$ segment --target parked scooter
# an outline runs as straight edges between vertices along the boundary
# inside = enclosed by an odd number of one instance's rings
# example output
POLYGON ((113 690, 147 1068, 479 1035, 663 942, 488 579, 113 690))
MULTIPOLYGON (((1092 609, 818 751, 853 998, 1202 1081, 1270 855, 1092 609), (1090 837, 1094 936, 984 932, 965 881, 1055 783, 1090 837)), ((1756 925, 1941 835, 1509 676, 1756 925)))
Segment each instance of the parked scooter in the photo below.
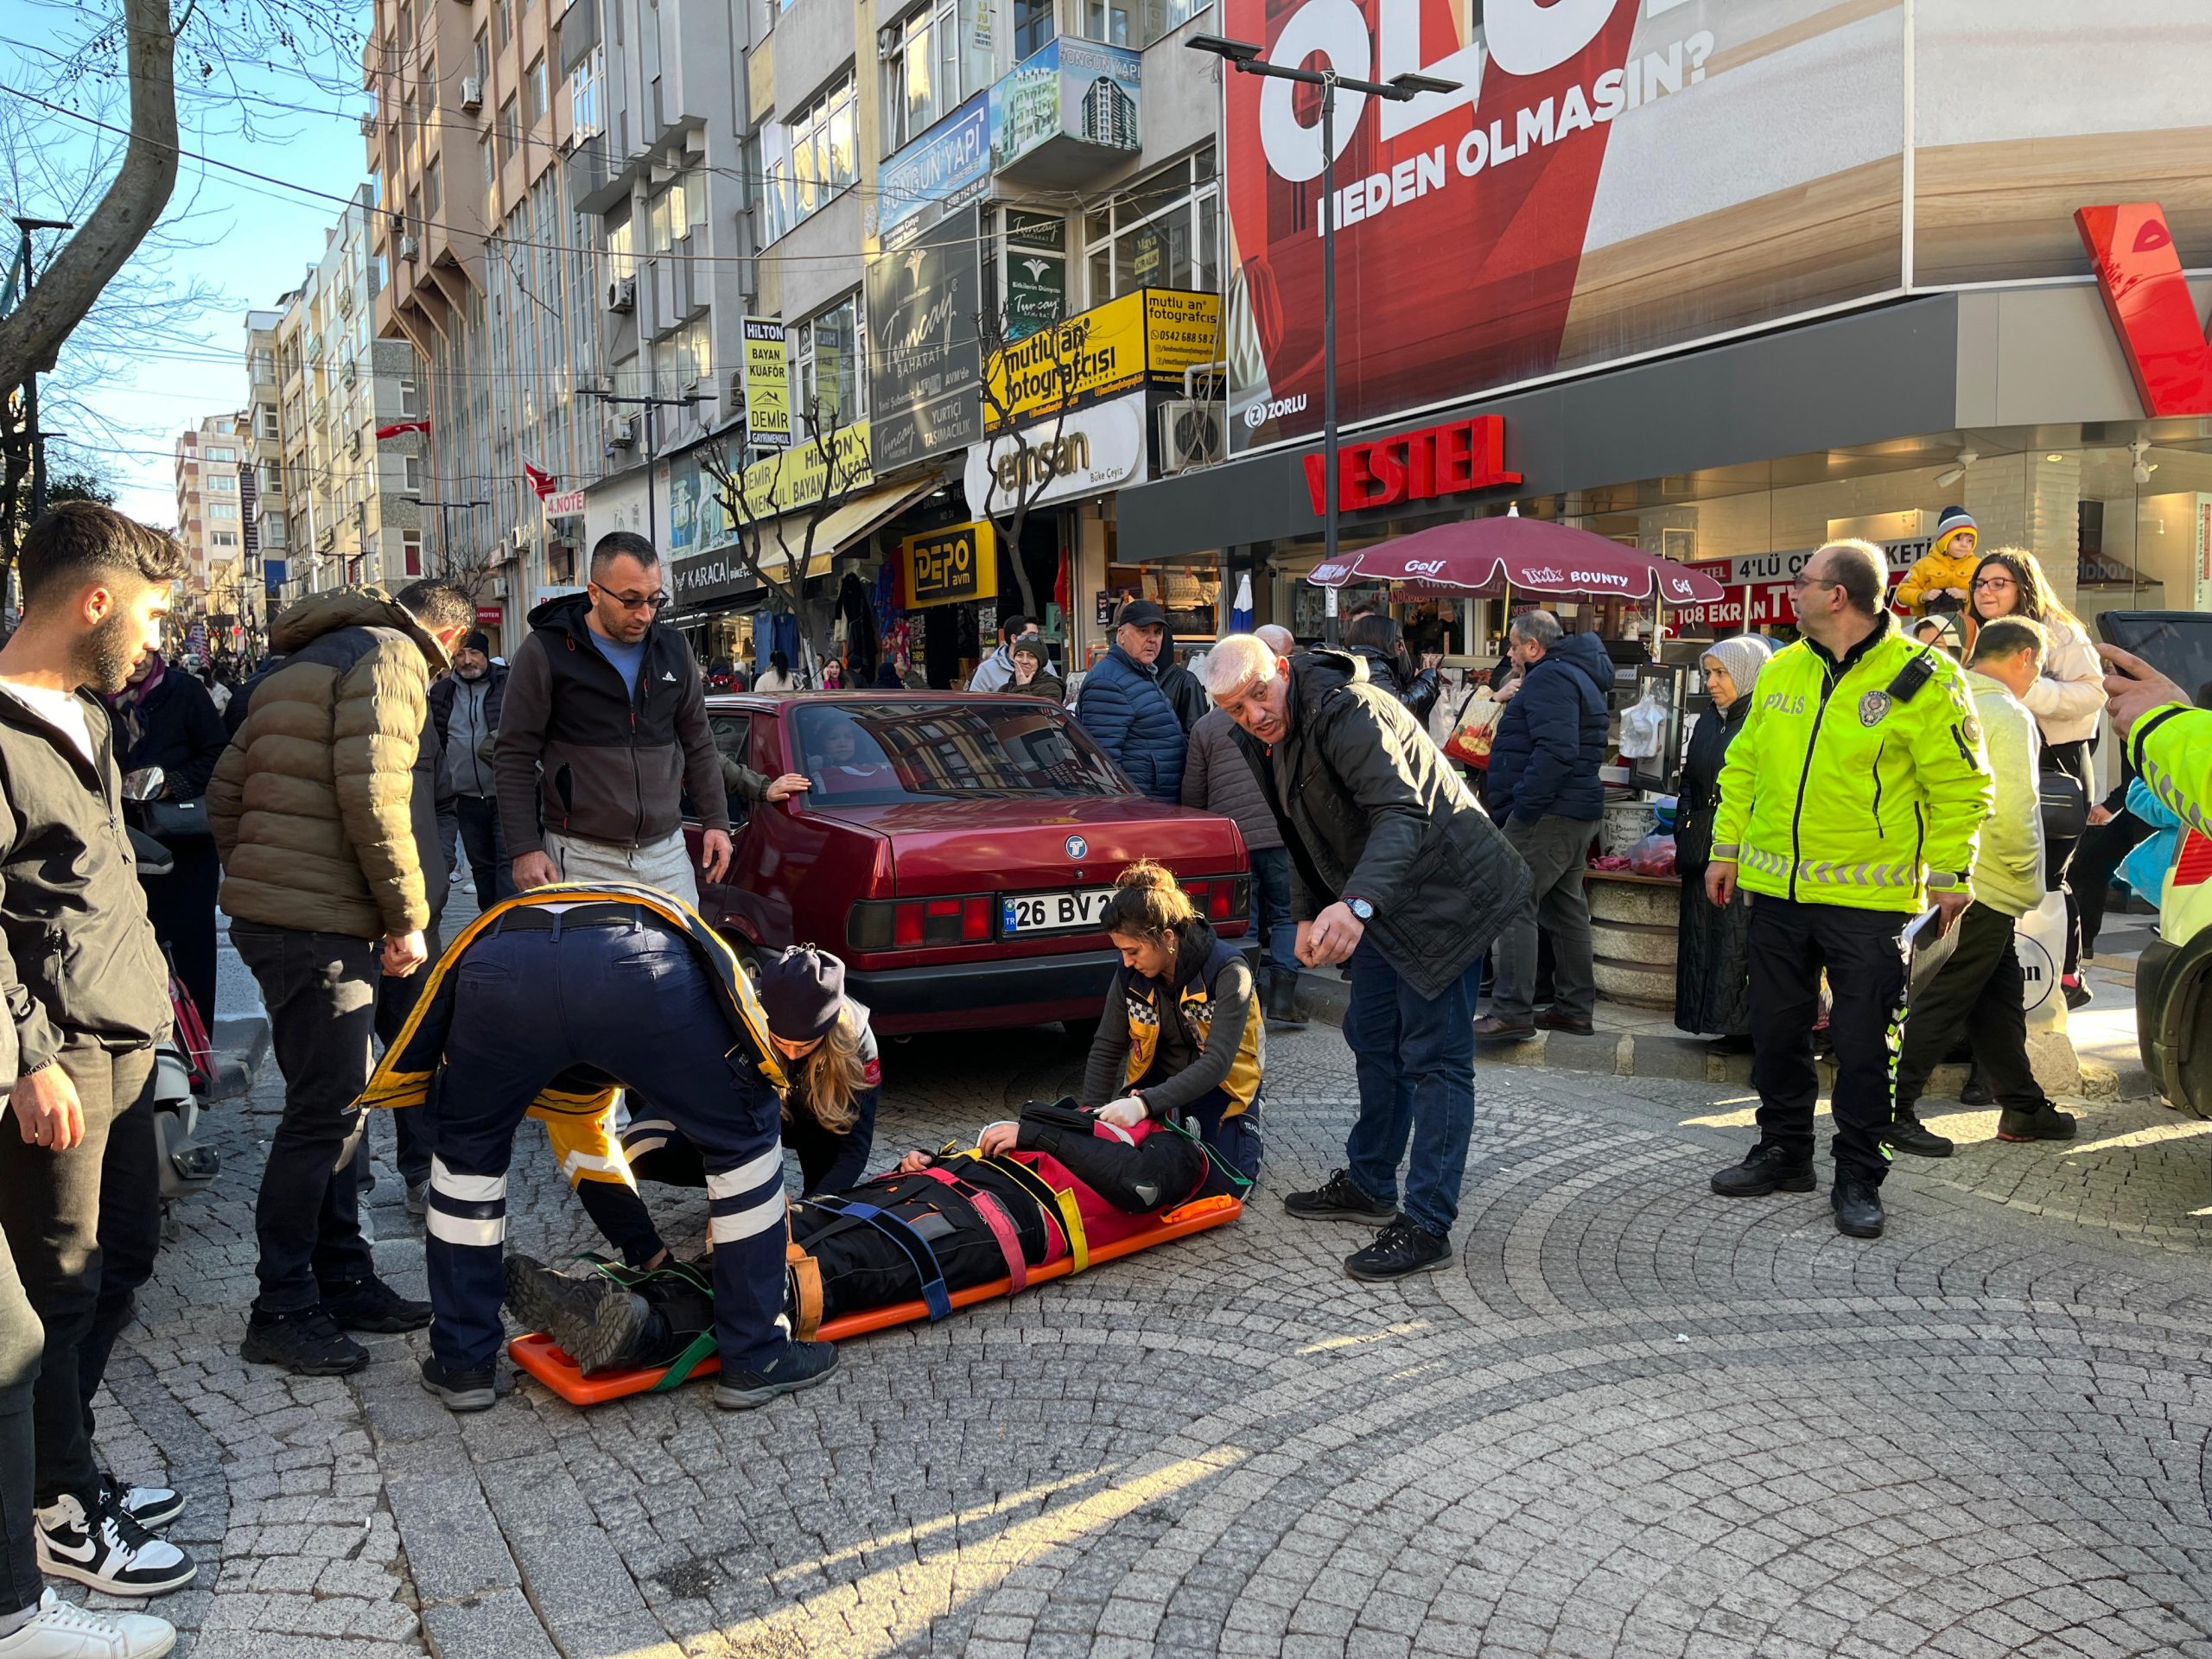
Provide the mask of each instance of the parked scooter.
MULTIPOLYGON (((208 1023, 171 967, 168 987, 174 1016, 172 1033, 156 1048, 155 1109, 161 1193, 165 1205, 207 1190, 220 1171, 220 1153, 194 1138, 203 1105, 211 1096, 215 1077, 208 1023)), ((174 859, 168 848, 133 822, 127 825, 141 881, 161 880, 174 869, 174 859)), ((160 767, 136 771, 124 779, 122 791, 127 815, 136 817, 130 808, 156 798, 165 781, 160 767)))

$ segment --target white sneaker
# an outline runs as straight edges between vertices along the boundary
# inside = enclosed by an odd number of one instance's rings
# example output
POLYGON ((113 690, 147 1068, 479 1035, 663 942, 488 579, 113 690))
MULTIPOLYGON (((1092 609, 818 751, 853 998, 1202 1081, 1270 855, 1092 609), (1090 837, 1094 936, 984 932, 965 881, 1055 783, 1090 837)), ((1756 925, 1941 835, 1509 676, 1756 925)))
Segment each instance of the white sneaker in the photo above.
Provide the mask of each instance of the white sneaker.
POLYGON ((149 1615, 99 1613, 66 1602, 50 1589, 44 1591, 37 1614, 29 1623, 0 1639, 0 1659, 156 1659, 172 1650, 176 1634, 168 1622, 149 1615))
POLYGON ((142 1597, 176 1591, 192 1581, 197 1568, 187 1553, 148 1531, 118 1506, 111 1496, 90 1516, 74 1495, 66 1494, 35 1513, 38 1563, 45 1574, 74 1580, 117 1597, 142 1597))

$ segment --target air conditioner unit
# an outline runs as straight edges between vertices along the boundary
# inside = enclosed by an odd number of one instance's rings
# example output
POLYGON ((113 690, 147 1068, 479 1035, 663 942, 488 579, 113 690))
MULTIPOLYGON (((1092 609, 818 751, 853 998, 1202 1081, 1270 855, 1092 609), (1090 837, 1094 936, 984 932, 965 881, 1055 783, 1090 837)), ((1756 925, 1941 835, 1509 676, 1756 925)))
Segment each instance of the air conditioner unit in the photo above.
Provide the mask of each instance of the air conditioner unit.
POLYGON ((609 280, 607 296, 607 310, 617 313, 629 313, 634 310, 637 289, 637 279, 634 276, 609 280))
POLYGON ((1225 405, 1218 402, 1184 399, 1165 401, 1159 409, 1159 435, 1163 474, 1170 474, 1218 462, 1226 457, 1225 405))
POLYGON ((637 436, 637 419, 633 416, 619 421, 611 427, 608 442, 612 447, 625 448, 634 447, 637 436))
POLYGON ((466 75, 461 78, 461 107, 466 112, 473 112, 481 108, 482 101, 482 84, 480 77, 474 75, 466 75))
POLYGON ((414 260, 419 257, 419 245, 417 238, 410 235, 403 235, 398 241, 398 257, 404 260, 414 260))
POLYGON ((518 524, 512 527, 510 536, 512 545, 518 550, 529 546, 529 533, 524 524, 518 524))
POLYGON ((378 117, 374 111, 362 113, 359 118, 359 131, 364 137, 374 137, 378 130, 378 117))
POLYGON ((503 575, 493 575, 490 584, 491 597, 499 600, 509 598, 510 588, 509 579, 503 575))

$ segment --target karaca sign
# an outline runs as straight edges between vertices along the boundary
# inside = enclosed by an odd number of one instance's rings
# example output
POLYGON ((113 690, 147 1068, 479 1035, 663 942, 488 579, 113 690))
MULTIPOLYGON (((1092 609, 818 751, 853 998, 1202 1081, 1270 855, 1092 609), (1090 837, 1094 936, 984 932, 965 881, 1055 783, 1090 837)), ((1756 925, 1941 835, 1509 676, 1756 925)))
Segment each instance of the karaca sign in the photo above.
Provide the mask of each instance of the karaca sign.
MULTIPOLYGON (((1504 468, 1504 420, 1499 416, 1484 416, 1341 448, 1338 457, 1338 506, 1342 512, 1521 483, 1522 474, 1504 468)), ((1310 498, 1317 515, 1324 512, 1324 456, 1315 453, 1303 458, 1310 498)))
POLYGON ((905 538, 902 542, 908 608, 922 608, 955 602, 995 598, 997 569, 995 534, 988 521, 954 525, 905 538))
POLYGON ((2146 416, 2158 418, 2212 415, 2212 346, 2188 285, 2178 251, 2162 208, 2154 202, 2080 207, 2074 215, 2077 230, 2095 265, 2100 288, 2127 360, 2146 416))

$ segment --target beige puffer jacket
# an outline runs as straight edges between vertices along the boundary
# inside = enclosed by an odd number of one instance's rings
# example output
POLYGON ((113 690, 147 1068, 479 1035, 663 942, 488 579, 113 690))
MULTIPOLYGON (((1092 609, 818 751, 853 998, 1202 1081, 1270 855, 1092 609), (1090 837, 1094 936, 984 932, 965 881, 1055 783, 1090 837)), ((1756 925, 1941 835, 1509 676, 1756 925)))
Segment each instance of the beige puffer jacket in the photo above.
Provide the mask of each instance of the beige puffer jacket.
POLYGON ((248 715, 218 764, 207 793, 210 821, 225 869, 220 906, 237 920, 373 939, 422 930, 430 920, 410 813, 413 768, 424 726, 428 683, 448 665, 446 652, 419 620, 373 586, 311 595, 282 613, 270 626, 270 649, 283 658, 238 694, 251 698, 248 715))

